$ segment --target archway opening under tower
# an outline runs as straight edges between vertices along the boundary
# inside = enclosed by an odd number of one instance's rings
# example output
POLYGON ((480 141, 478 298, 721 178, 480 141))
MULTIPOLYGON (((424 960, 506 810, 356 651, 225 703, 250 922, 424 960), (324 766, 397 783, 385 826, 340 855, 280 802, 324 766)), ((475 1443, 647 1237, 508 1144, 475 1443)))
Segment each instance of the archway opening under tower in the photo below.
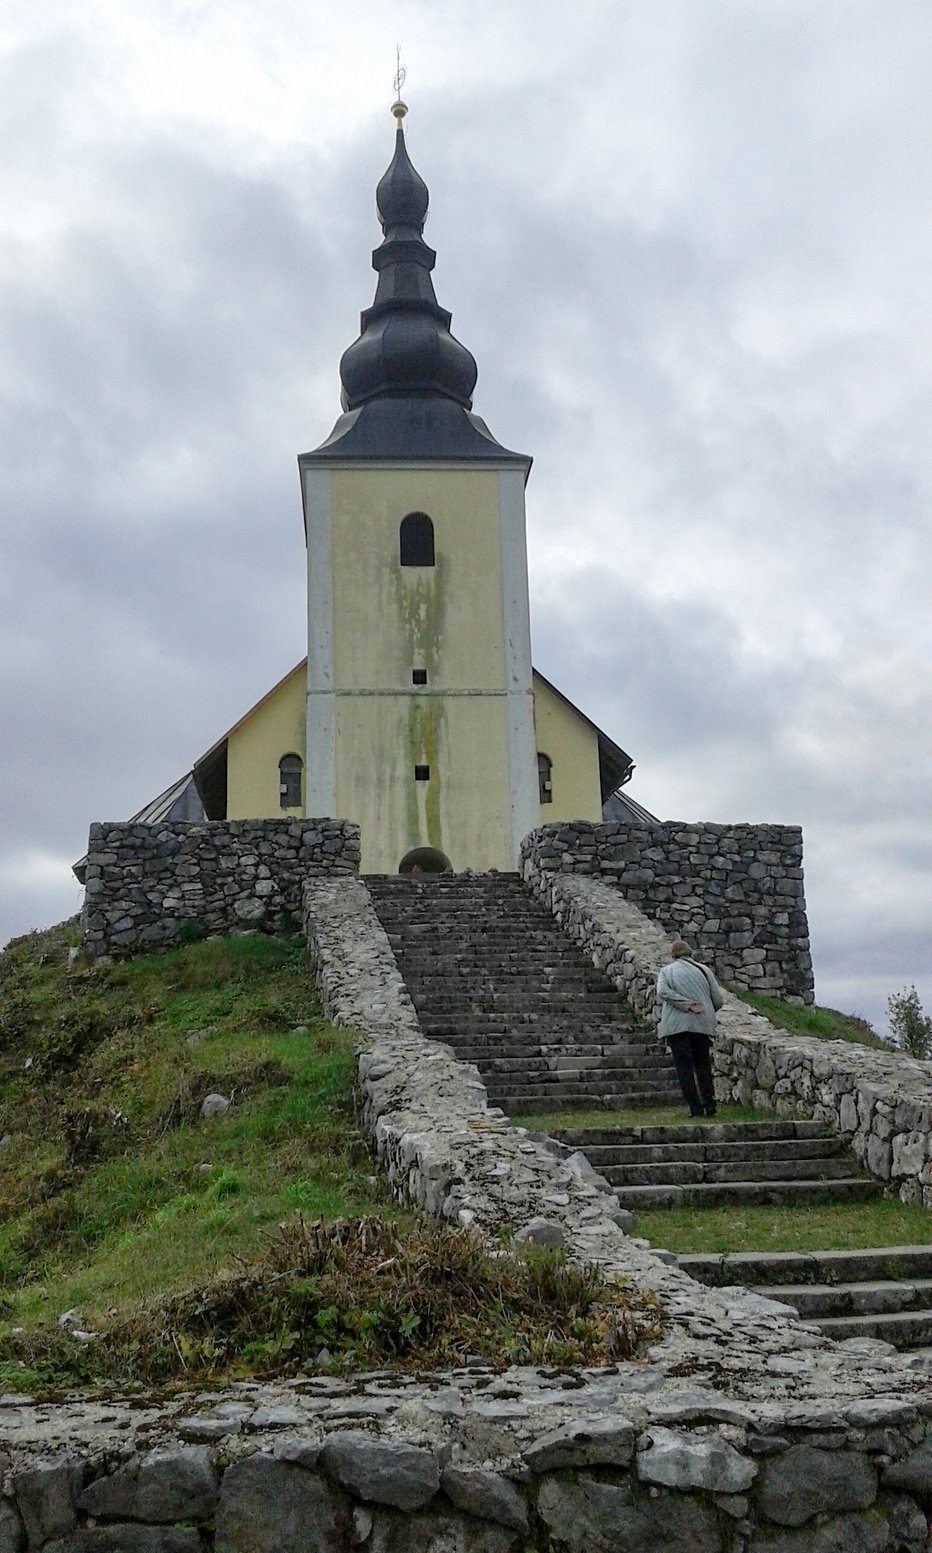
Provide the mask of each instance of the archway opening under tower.
POLYGON ((439 849, 431 847, 418 847, 408 851, 401 860, 398 867, 398 873, 402 875, 423 874, 435 875, 452 874, 454 870, 451 862, 447 855, 439 849))

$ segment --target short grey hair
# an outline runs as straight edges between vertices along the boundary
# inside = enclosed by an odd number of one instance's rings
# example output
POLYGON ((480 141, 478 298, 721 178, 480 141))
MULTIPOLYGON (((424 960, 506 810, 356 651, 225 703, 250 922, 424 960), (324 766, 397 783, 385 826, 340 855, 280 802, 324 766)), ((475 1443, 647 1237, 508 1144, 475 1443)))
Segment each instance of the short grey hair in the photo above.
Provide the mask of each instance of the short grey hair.
POLYGON ((688 943, 680 939, 676 939, 671 943, 670 953, 672 958, 688 957, 693 953, 688 943))

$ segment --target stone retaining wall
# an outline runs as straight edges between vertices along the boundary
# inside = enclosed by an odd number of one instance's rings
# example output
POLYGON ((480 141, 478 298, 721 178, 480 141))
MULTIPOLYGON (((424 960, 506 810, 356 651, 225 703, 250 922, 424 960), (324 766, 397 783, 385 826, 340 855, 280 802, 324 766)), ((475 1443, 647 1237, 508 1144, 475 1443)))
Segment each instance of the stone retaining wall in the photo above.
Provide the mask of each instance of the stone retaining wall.
POLYGON ((579 821, 545 826, 531 833, 522 844, 522 861, 543 872, 593 876, 611 884, 673 936, 685 936, 701 956, 715 963, 721 976, 736 985, 805 1003, 813 1002, 814 993, 802 870, 802 831, 797 827, 774 825, 659 824, 634 825, 579 821))
POLYGON ((331 819, 92 824, 90 831, 82 919, 84 947, 89 956, 122 955, 164 947, 190 931, 208 934, 255 930, 275 931, 284 912, 300 921, 302 880, 309 874, 354 873, 359 865, 359 828, 349 822, 331 819))
MULTIPOLYGON (((632 1375, 616 1377, 615 1412, 609 1412, 603 1375, 601 1405, 587 1413, 555 1383, 537 1375, 460 1372, 428 1391, 421 1385, 369 1380, 355 1397, 338 1382, 297 1382, 273 1394, 250 1386, 228 1397, 204 1396, 185 1417, 174 1398, 164 1402, 157 1429, 143 1402, 144 1423, 119 1399, 110 1410, 112 1422, 137 1435, 118 1439, 103 1421, 95 1448, 74 1439, 66 1451, 27 1457, 20 1443, 1 1458, 0 1547, 9 1553, 294 1553, 646 1553, 926 1553, 932 1493, 932 1460, 924 1406, 889 1398, 773 1413, 688 1391, 662 1402, 632 1375), (526 1400, 514 1405, 516 1386, 526 1400)), ((6 1409, 0 1407, 0 1436, 6 1433, 6 1409)))
MULTIPOLYGON (((718 1098, 824 1121, 849 1140, 859 1160, 874 1175, 888 1182, 903 1201, 932 1207, 932 1065, 895 1052, 885 1052, 852 1043, 797 1036, 778 1029, 729 992, 719 1017, 714 1054, 718 1098)), ((594 879, 544 870, 529 857, 525 863, 525 878, 563 926, 619 988, 634 1008, 652 1024, 657 1022, 656 981, 661 967, 669 961, 669 936, 612 887, 594 879)))

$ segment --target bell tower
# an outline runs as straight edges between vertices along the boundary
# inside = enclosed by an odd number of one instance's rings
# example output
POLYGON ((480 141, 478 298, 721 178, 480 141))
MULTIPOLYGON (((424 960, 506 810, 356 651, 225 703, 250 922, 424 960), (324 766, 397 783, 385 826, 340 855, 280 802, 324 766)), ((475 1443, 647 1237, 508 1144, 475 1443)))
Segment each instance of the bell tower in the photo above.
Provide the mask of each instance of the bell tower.
POLYGON ((375 193, 383 240, 371 258, 378 278, 373 305, 361 314, 361 333, 340 360, 343 412, 324 444, 299 457, 308 556, 307 813, 351 819, 361 826, 362 872, 395 872, 407 851, 427 846, 446 854, 455 869, 514 869, 521 840, 538 822, 538 785, 532 693, 524 493, 531 460, 500 445, 472 409, 477 363, 450 331, 451 317, 436 301, 431 275, 436 256, 423 240, 429 192, 408 157, 403 124, 406 107, 397 101, 395 154, 375 193))

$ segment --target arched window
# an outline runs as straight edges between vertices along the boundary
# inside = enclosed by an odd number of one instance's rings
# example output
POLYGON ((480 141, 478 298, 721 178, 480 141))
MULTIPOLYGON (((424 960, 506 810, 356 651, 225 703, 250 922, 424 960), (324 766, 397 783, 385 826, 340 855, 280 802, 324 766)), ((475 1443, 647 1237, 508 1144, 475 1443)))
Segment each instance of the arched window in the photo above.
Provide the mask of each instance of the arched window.
POLYGON ((282 756, 279 762, 280 786, 280 807, 284 809, 289 808, 300 808, 303 802, 302 791, 303 761, 297 753, 289 753, 282 756))
POLYGON ((537 758, 539 793, 539 801, 542 804, 553 802, 552 785, 552 763, 548 755, 539 751, 537 758))
POLYGON ((434 529, 431 518, 423 512, 412 512, 405 516, 400 525, 400 565, 405 566, 435 566, 434 529))

